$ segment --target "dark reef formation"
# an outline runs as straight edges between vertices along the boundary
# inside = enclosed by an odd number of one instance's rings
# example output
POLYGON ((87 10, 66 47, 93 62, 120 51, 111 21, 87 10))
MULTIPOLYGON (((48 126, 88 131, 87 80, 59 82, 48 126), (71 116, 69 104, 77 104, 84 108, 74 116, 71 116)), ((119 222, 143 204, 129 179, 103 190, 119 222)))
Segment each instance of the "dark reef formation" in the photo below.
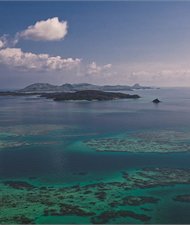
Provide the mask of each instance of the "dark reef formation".
POLYGON ((94 224, 103 224, 107 223, 112 219, 120 218, 121 217, 130 217, 141 221, 142 222, 146 222, 150 220, 152 218, 148 216, 143 214, 138 214, 132 211, 124 210, 119 210, 117 211, 106 211, 102 213, 98 216, 91 219, 91 222, 94 224))
POLYGON ((34 187, 34 186, 24 181, 5 181, 4 184, 16 189, 23 189, 30 190, 36 187, 34 187))
POLYGON ((186 194, 182 195, 178 195, 173 198, 174 201, 177 201, 186 203, 190 203, 190 194, 186 194))
MULTIPOLYGON (((151 222, 152 215, 151 211, 157 210, 159 206, 162 207, 162 199, 158 196, 152 193, 146 194, 139 194, 132 192, 135 190, 144 190, 161 187, 167 187, 177 185, 190 184, 190 169, 166 168, 145 168, 132 171, 121 171, 121 181, 101 182, 97 182, 89 184, 80 184, 72 186, 38 186, 32 183, 32 181, 16 180, 5 180, 0 182, 1 194, 1 200, 0 209, 1 213, 0 222, 2 224, 34 224, 38 222, 37 218, 46 217, 54 217, 75 216, 84 217, 91 223, 99 224, 110 223, 121 220, 127 222, 132 220, 139 223, 144 223, 151 222)), ((182 203, 190 203, 190 195, 188 194, 174 196, 173 200, 182 203)))

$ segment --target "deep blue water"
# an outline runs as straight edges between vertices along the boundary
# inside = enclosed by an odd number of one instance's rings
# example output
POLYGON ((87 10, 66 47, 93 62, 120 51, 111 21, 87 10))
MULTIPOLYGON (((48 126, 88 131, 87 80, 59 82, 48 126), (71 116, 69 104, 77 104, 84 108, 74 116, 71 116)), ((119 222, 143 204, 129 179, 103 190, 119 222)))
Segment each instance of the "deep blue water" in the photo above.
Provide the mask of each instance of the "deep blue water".
POLYGON ((27 136, 27 130, 24 137, 20 136, 7 139, 7 141, 13 140, 28 141, 54 141, 56 144, 44 145, 35 145, 5 148, 0 150, 0 176, 4 178, 11 177, 16 178, 34 176, 47 177, 56 177, 66 181, 69 174, 78 171, 101 174, 105 173, 110 173, 123 170, 127 168, 136 168, 150 166, 183 167, 189 167, 190 163, 189 153, 173 154, 147 154, 117 153, 102 153, 77 149, 73 143, 91 138, 102 137, 108 135, 116 135, 124 132, 158 130, 171 130, 190 129, 190 89, 186 88, 163 88, 165 89, 142 90, 136 91, 142 98, 135 100, 122 100, 98 102, 56 102, 37 97, 0 97, 1 108, 0 109, 0 125, 1 133, 7 126, 11 131, 11 127, 24 130, 27 126, 31 126, 35 130, 40 125, 45 128, 47 125, 62 126, 64 131, 51 130, 50 134, 35 135, 37 137, 27 136), (159 98, 162 102, 156 105, 151 102, 155 98, 159 98))

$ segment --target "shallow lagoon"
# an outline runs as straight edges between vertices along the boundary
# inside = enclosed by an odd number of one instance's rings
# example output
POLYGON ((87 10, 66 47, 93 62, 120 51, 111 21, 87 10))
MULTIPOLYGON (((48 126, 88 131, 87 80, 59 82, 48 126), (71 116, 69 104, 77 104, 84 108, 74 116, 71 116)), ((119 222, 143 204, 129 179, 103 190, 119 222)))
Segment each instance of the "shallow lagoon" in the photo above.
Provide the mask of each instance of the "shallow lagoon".
MULTIPOLYGON (((109 223, 190 223, 188 215, 190 208, 190 203, 186 202, 174 201, 175 196, 179 195, 190 194, 188 183, 158 184, 153 187, 128 188, 129 183, 123 176, 124 171, 134 178, 137 178, 136 172, 144 168, 169 168, 169 174, 176 172, 176 168, 182 169, 182 175, 189 168, 190 162, 189 152, 183 152, 189 148, 190 135, 190 89, 166 89, 142 90, 138 91, 142 98, 137 100, 121 100, 102 102, 56 102, 36 97, 1 97, 0 122, 0 155, 1 195, 4 202, 0 211, 0 223, 98 223, 102 222, 109 223), (126 137, 130 134, 133 141, 133 148, 135 140, 143 137, 145 147, 154 148, 154 144, 150 143, 149 138, 158 145, 165 149, 166 145, 171 149, 177 146, 180 151, 176 153, 146 153, 120 152, 123 143, 127 147, 126 137), (101 152, 96 149, 102 142, 95 148, 86 144, 96 140, 104 140, 110 144, 110 138, 126 140, 122 143, 116 141, 111 147, 118 152, 105 151, 101 152), (162 103, 158 105, 151 104, 151 100, 157 97, 161 99, 162 103), (140 198, 142 204, 134 202, 135 196, 140 198), (152 203, 145 202, 152 199, 160 199, 152 203), (123 197, 132 197, 124 202, 123 197), (35 201, 30 199, 39 199, 35 201), (125 181, 125 185, 121 184, 125 181)), ((144 178, 140 177, 140 184, 144 178)), ((138 150, 138 145, 135 146, 138 150)))

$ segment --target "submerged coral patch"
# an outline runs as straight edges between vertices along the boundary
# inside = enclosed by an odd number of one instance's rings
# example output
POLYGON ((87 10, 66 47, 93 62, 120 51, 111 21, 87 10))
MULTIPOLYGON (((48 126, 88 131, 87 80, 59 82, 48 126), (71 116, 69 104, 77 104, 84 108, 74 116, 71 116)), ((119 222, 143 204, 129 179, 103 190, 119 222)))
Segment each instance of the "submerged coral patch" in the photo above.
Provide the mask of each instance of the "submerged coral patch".
POLYGON ((190 132, 183 131, 161 131, 148 131, 136 133, 127 134, 126 136, 119 137, 115 136, 106 138, 102 138, 92 139, 85 141, 85 144, 89 147, 97 151, 114 152, 121 152, 144 153, 159 153, 186 152, 190 152, 190 132))
POLYGON ((153 204, 157 203, 159 200, 158 198, 146 196, 128 196, 124 198, 123 197, 123 201, 121 205, 128 205, 137 206, 142 205, 147 203, 151 204, 149 203, 153 204))
POLYGON ((64 125, 59 125, 43 124, 39 125, 37 124, 31 125, 33 124, 30 124, 26 125, 22 125, 8 126, 0 127, 0 150, 9 149, 19 149, 23 147, 45 145, 52 145, 62 143, 65 141, 64 137, 68 138, 69 134, 72 138, 73 132, 72 134, 73 130, 76 130, 76 127, 64 125), (63 137, 61 140, 60 137, 63 137))
POLYGON ((60 125, 46 124, 40 124, 42 125, 36 124, 29 124, 25 125, 20 125, 10 126, 0 127, 1 132, 8 134, 6 135, 11 134, 15 136, 28 136, 45 135, 51 132, 51 131, 60 130, 71 129, 72 127, 64 125, 60 125))
MULTIPOLYGON (((97 180, 96 182, 87 184, 80 184, 72 186, 58 185, 49 186, 42 183, 37 185, 34 180, 29 179, 27 180, 2 180, 0 183, 1 196, 0 215, 0 223, 40 223, 41 218, 56 217, 71 218, 71 220, 64 220, 68 223, 73 221, 72 218, 76 217, 85 217, 88 223, 110 223, 116 220, 119 221, 139 223, 151 222, 154 213, 158 208, 162 208, 162 199, 154 194, 148 194, 148 190, 151 188, 156 188, 169 187, 177 184, 180 185, 190 185, 190 170, 186 169, 168 168, 144 168, 131 171, 120 172, 120 178, 116 180, 101 182, 97 180)), ((184 195, 182 196, 178 196, 173 200, 177 201, 186 202, 190 199, 189 195, 184 195)))

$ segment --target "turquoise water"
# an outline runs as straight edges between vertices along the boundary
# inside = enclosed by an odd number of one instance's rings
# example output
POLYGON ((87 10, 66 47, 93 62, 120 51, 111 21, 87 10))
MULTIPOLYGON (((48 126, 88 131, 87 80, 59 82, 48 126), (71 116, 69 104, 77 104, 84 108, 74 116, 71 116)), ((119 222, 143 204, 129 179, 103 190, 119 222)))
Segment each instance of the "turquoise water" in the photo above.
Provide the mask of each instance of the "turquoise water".
POLYGON ((0 97, 1 106, 0 111, 0 170, 2 197, 4 203, 1 207, 0 223, 20 223, 25 221, 20 217, 24 215, 34 223, 98 223, 102 217, 98 217, 104 212, 117 212, 104 222, 107 223, 190 223, 188 213, 190 209, 190 203, 179 202, 172 200, 175 196, 183 194, 190 194, 188 183, 171 185, 157 186, 149 188, 138 188, 126 190, 111 184, 111 182, 123 182, 122 172, 126 171, 132 174, 135 170, 147 167, 156 168, 185 169, 189 169, 190 161, 190 111, 190 88, 168 88, 163 89, 141 90, 134 92, 143 97, 137 100, 121 100, 98 102, 88 102, 84 101, 78 102, 57 102, 37 97, 0 97), (150 196, 161 199, 156 203, 144 203, 140 206, 130 205, 118 205, 114 207, 109 205, 112 198, 116 200, 128 195, 139 196, 150 196), (80 215, 80 210, 74 210, 70 212, 44 214, 45 209, 59 210, 63 203, 78 207, 89 212, 80 215), (109 190, 104 190, 107 197, 103 201, 93 193, 100 190, 96 187, 87 187, 91 184, 96 184, 100 183, 109 184, 109 190), (43 196, 40 187, 46 187, 49 194, 43 202, 28 200, 28 195, 43 196), (36 188, 19 187, 5 185, 5 181, 25 181, 36 188), (151 217, 145 221, 133 215, 120 216, 119 210, 126 210, 151 217), (149 153, 133 153, 134 148, 140 149, 143 145, 145 149, 150 149, 149 153), (154 149, 169 149, 171 153, 155 153, 154 149), (126 150, 129 146, 129 140, 133 140, 130 146, 131 152, 121 152, 122 147, 126 150), (9 201, 14 198, 19 207, 15 208, 9 201), (156 105, 151 102, 155 98, 159 98, 162 102, 156 105), (89 146, 95 139, 97 143, 95 148, 89 146), (64 197, 63 202, 57 202, 57 196, 64 197), (70 191, 64 189, 60 196, 60 188, 68 187, 70 191), (122 137, 121 145, 114 141, 122 137), (77 190, 76 185, 86 190, 77 190), (105 142, 109 144, 105 149, 105 142), (88 195, 85 191, 92 191, 88 195), (136 142, 140 138, 140 144, 136 142), (48 198, 50 203, 46 205, 48 198), (102 149, 107 151, 97 151, 102 149))

